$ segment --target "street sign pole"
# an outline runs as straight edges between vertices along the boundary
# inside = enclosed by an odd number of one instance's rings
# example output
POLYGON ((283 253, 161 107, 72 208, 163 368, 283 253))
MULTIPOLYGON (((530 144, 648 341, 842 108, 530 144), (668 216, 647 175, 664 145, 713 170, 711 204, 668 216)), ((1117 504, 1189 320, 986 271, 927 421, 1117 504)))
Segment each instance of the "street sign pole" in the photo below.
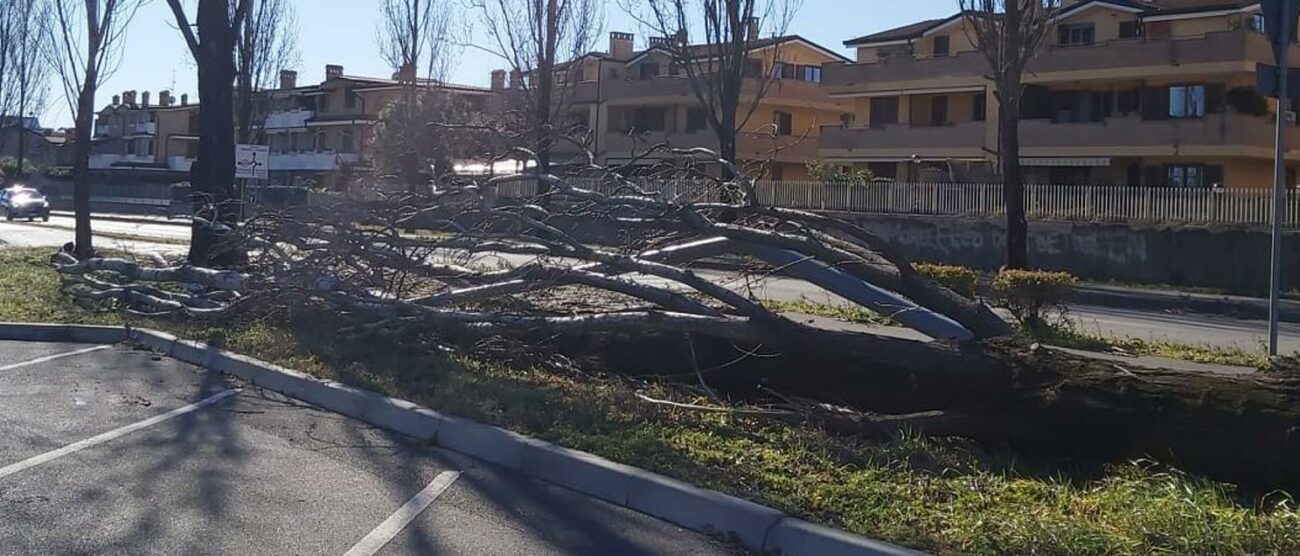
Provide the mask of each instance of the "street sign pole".
POLYGON ((1269 355, 1276 356, 1279 352, 1279 320, 1282 259, 1282 238, 1283 222, 1286 216, 1286 143, 1285 138, 1290 84, 1289 75, 1289 52, 1296 23, 1299 0, 1268 0, 1261 2, 1266 19, 1266 28, 1272 41, 1278 68, 1278 82, 1277 93, 1278 103, 1275 145, 1274 188, 1271 256, 1270 261, 1269 332, 1269 355))

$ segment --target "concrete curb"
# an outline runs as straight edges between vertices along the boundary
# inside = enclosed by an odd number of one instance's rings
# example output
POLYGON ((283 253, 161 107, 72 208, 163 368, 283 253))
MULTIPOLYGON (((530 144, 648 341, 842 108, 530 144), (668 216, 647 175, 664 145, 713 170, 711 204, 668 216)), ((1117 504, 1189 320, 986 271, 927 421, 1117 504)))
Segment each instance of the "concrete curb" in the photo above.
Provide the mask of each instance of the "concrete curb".
POLYGON ((181 361, 240 378, 255 385, 490 463, 700 532, 733 537, 749 549, 770 554, 834 556, 845 555, 898 556, 922 553, 799 520, 775 509, 582 452, 568 449, 497 427, 442 414, 414 404, 333 381, 324 380, 204 344, 147 329, 93 326, 0 323, 0 340, 49 341, 88 343, 118 343, 129 339, 181 361))
MULTIPOLYGON (((1268 300, 1236 296, 1205 294, 1171 291, 1142 290, 1084 284, 1077 287, 1071 302, 1076 304, 1151 311, 1181 311, 1246 319, 1263 320, 1268 318, 1268 300)), ((1290 300, 1282 300, 1279 318, 1282 322, 1300 323, 1300 303, 1290 300)))

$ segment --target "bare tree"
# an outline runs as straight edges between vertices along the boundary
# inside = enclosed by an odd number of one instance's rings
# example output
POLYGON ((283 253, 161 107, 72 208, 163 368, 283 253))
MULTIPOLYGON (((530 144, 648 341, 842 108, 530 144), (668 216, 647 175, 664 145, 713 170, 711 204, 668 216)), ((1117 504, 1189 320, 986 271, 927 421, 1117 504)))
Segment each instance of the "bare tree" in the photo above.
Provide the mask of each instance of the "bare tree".
POLYGON ((1000 168, 1004 185, 1007 220, 1006 250, 1007 254, 1006 266, 1010 268, 1026 268, 1028 264, 1028 227, 1025 214, 1024 195, 1020 161, 1019 121, 1024 75, 1033 59, 1042 51, 1061 0, 959 0, 959 7, 965 15, 966 30, 971 40, 983 54, 990 68, 989 80, 994 84, 994 96, 999 105, 998 129, 1000 168))
MULTIPOLYGON (((14 13, 13 37, 16 43, 9 50, 8 72, 12 79, 15 98, 13 104, 21 126, 25 129, 24 119, 32 114, 39 115, 45 111, 51 65, 44 63, 51 46, 48 29, 52 17, 50 0, 29 0, 16 4, 12 9, 14 13)), ((24 171, 28 133, 20 132, 17 138, 17 167, 20 174, 24 171)))
POLYGON ((381 19, 377 33, 377 40, 382 55, 395 72, 403 88, 403 96, 393 105, 384 109, 382 130, 384 147, 391 150, 381 153, 389 168, 395 170, 400 181, 412 191, 422 186, 425 160, 433 153, 419 151, 426 142, 430 121, 423 119, 436 114, 441 114, 445 99, 433 97, 437 87, 447 71, 453 42, 449 34, 453 7, 445 0, 384 0, 380 9, 381 19))
POLYGON ((232 242, 222 241, 222 230, 236 227, 240 216, 239 205, 240 196, 235 183, 235 140, 234 87, 237 74, 235 55, 241 30, 254 0, 239 0, 232 11, 230 0, 199 0, 193 27, 181 0, 167 0, 182 35, 198 67, 200 137, 197 158, 190 171, 192 188, 205 205, 206 218, 196 218, 193 223, 189 260, 195 264, 231 265, 242 261, 243 256, 232 242))
MULTIPOLYGON (((17 49, 16 30, 19 8, 15 2, 0 3, 0 117, 9 116, 13 110, 14 100, 13 88, 15 83, 9 67, 12 57, 12 52, 17 49)), ((3 137, 0 135, 0 146, 3 146, 3 137)), ((0 122, 1 127, 4 122, 0 122)))
POLYGON ((556 141, 554 119, 565 99, 564 91, 556 88, 556 75, 559 64, 577 58, 590 52, 603 25, 603 2, 596 0, 470 0, 470 5, 479 11, 491 44, 477 46, 498 56, 508 64, 518 84, 527 98, 527 118, 533 139, 532 151, 535 155, 538 174, 545 175, 551 172, 551 149, 556 141))
MULTIPOLYGON (((280 71, 294 68, 299 64, 300 56, 297 45, 298 37, 298 24, 296 10, 290 0, 253 0, 253 4, 244 20, 235 55, 237 68, 236 81, 236 136, 239 143, 261 143, 256 127, 264 118, 267 111, 265 106, 259 103, 259 92, 272 87, 276 81, 280 71)), ((230 0, 232 13, 238 9, 238 0, 230 0)))
POLYGON ((800 0, 720 0, 695 3, 688 0, 648 0, 644 2, 625 2, 625 7, 655 32, 668 39, 661 47, 688 78, 698 105, 706 111, 709 125, 718 139, 718 153, 722 159, 737 161, 738 134, 745 128, 777 77, 772 69, 780 60, 780 42, 776 40, 785 35, 794 16, 801 4, 800 0), (756 58, 754 50, 765 46, 765 54, 756 58), (701 43, 693 46, 690 39, 698 35, 701 43))
POLYGON ((53 0, 53 20, 46 30, 51 46, 49 50, 50 64, 55 67, 70 112, 75 118, 73 155, 74 207, 76 221, 75 250, 79 257, 93 254, 90 212, 89 175, 89 161, 95 110, 95 96, 99 86, 114 73, 121 58, 121 49, 129 23, 144 0, 53 0))

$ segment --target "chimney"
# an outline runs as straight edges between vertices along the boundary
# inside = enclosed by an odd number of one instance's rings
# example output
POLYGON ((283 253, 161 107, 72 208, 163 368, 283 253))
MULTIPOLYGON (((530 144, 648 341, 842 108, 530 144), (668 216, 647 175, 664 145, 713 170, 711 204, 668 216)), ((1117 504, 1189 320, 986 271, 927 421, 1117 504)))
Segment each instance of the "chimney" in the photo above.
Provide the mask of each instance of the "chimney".
POLYGON ((491 90, 496 91, 500 91, 506 89, 506 78, 507 72, 504 70, 499 69, 491 71, 491 90))
POLYGON ((679 29, 675 34, 673 38, 676 45, 680 47, 685 47, 688 43, 688 38, 686 29, 679 29))
POLYGON ((416 70, 414 64, 408 63, 404 63, 393 75, 393 79, 400 82, 409 83, 414 83, 416 80, 416 70))
POLYGON ((112 106, 116 107, 121 105, 121 95, 113 95, 112 100, 112 106))
POLYGON ((170 91, 164 90, 159 92, 158 97, 158 103, 160 107, 170 107, 172 104, 172 99, 170 91))
POLYGON ((151 96, 149 91, 144 91, 141 95, 141 106, 148 108, 150 105, 150 96, 151 96))
POLYGON ((620 32, 611 32, 609 36, 610 45, 608 54, 613 58, 617 60, 627 60, 632 58, 634 47, 633 43, 634 39, 634 35, 630 33, 620 32))
POLYGON ((513 89, 523 89, 523 76, 521 71, 516 69, 510 72, 510 87, 513 89))
POLYGON ((343 74, 343 66, 339 65, 335 65, 331 64, 326 66, 325 71, 325 76, 327 80, 341 77, 343 74))
POLYGON ((182 93, 180 97, 180 105, 183 106, 188 106, 189 104, 189 99, 188 94, 187 94, 182 93))
POLYGON ((123 93, 123 100, 124 104, 133 107, 136 105, 136 91, 132 90, 128 90, 123 93))
POLYGON ((292 70, 281 70, 279 73, 280 90, 287 90, 296 88, 297 72, 292 70))
POLYGON ((746 39, 750 41, 755 41, 759 40, 760 26, 760 20, 756 17, 751 17, 747 20, 746 39))

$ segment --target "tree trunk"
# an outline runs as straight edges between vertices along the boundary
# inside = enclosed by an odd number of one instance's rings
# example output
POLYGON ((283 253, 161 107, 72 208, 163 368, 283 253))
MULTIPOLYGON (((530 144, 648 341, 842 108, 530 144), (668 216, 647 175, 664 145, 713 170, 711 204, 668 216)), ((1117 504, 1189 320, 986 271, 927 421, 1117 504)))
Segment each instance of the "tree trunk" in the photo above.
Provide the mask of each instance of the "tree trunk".
MULTIPOLYGON (((233 89, 236 73, 234 54, 236 34, 231 25, 228 3, 224 0, 202 0, 199 4, 197 22, 200 48, 195 54, 198 70, 200 136, 197 159, 191 170, 191 185, 202 201, 212 207, 210 218, 232 227, 238 224, 241 200, 235 183, 235 145, 233 89)), ((189 261, 193 264, 207 266, 227 266, 242 263, 245 256, 234 246, 221 242, 217 231, 196 221, 193 226, 189 261)))
POLYGON ((1015 78, 1015 84, 1008 87, 1000 87, 1003 101, 999 111, 999 148, 1001 171, 1004 184, 1004 192, 1007 223, 1006 246, 1006 267, 1014 269, 1028 269, 1028 227, 1025 212, 1024 188, 1021 175, 1019 129, 1019 106, 1020 102, 1019 79, 1015 78))
POLYGON ((79 97, 75 125, 74 153, 73 168, 75 229, 74 236, 75 253, 79 259, 93 256, 94 252, 91 227, 89 159, 91 146, 93 118, 95 113, 94 104, 96 90, 97 70, 91 65, 86 72, 84 84, 79 97))

